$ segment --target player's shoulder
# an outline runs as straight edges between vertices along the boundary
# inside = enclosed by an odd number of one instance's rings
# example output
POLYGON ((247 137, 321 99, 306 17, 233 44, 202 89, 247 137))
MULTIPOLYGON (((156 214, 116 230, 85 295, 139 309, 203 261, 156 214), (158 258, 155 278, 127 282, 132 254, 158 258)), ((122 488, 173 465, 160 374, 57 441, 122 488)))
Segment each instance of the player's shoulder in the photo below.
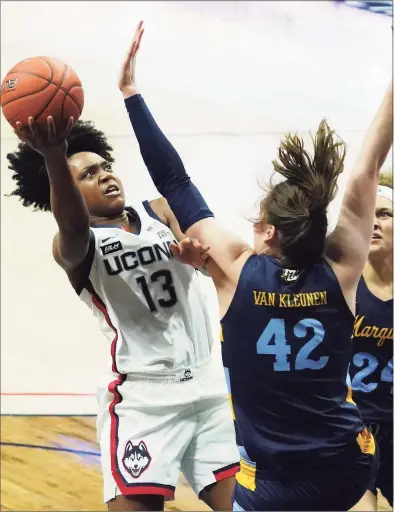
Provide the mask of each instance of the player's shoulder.
POLYGON ((169 205, 165 197, 157 197, 159 198, 155 198, 148 201, 152 208, 156 208, 160 210, 163 210, 169 208, 169 205))
POLYGON ((154 217, 158 218, 164 224, 168 225, 168 216, 170 209, 170 207, 165 197, 158 197, 144 202, 145 208, 146 210, 148 205, 150 206, 147 208, 154 212, 154 217))
POLYGON ((167 218, 167 213, 169 206, 165 198, 161 197, 153 199, 144 200, 137 204, 135 204, 126 208, 127 210, 132 211, 137 214, 141 217, 149 217, 163 224, 168 225, 167 218))

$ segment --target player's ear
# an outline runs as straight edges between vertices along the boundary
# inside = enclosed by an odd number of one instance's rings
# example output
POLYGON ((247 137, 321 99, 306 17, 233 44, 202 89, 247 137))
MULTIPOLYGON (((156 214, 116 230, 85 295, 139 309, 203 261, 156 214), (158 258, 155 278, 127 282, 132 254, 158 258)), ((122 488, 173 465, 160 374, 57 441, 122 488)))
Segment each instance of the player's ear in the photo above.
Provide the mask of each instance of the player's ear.
POLYGON ((142 441, 141 440, 138 446, 139 449, 143 452, 148 452, 147 448, 144 442, 142 441))
POLYGON ((266 236, 266 240, 269 241, 274 241, 277 235, 277 230, 275 226, 271 225, 267 225, 266 236))

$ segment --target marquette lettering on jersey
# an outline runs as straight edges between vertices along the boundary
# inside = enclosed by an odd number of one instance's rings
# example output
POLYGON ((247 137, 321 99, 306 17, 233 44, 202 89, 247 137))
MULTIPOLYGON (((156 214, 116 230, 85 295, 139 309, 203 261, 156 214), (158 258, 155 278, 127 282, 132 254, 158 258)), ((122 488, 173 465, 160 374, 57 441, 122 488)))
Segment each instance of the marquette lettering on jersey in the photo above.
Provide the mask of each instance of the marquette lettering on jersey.
MULTIPOLYGON (((376 341, 376 346, 382 346, 387 340, 392 342, 393 336, 393 328, 388 325, 384 327, 375 325, 367 325, 368 320, 367 320, 365 315, 356 315, 353 336, 353 338, 370 338, 372 343, 376 341)), ((388 323, 390 322, 390 318, 388 318, 388 323)))
POLYGON ((357 291, 356 314, 353 333, 353 351, 352 360, 349 368, 353 397, 362 414, 363 419, 367 422, 392 422, 393 398, 393 299, 385 301, 375 296, 368 288, 362 276, 359 283, 357 291))

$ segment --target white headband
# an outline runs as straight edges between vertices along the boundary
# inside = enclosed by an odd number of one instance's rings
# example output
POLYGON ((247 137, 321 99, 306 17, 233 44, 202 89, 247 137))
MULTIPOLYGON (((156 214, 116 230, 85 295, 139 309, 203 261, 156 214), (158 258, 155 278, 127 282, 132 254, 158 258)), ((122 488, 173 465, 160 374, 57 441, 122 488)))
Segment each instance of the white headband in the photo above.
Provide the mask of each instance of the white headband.
POLYGON ((379 185, 377 191, 377 196, 381 196, 393 202, 393 190, 390 188, 386 186, 379 185))

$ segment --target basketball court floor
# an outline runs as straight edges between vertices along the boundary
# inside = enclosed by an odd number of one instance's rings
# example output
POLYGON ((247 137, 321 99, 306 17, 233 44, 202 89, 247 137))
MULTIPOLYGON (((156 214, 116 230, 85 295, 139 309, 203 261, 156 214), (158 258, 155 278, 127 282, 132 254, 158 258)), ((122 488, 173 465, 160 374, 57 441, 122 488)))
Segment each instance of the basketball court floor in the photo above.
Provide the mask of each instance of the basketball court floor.
MULTIPOLYGON (((95 418, 79 416, 10 416, 1 418, 1 510, 9 510, 40 511, 44 510, 59 511, 95 511, 108 510, 102 500, 102 483, 99 459, 99 449, 95 439, 95 418)), ((181 475, 175 500, 166 504, 166 510, 210 510, 203 502, 199 501, 181 475)), ((34 400, 34 397, 25 396, 25 400, 34 400)))

